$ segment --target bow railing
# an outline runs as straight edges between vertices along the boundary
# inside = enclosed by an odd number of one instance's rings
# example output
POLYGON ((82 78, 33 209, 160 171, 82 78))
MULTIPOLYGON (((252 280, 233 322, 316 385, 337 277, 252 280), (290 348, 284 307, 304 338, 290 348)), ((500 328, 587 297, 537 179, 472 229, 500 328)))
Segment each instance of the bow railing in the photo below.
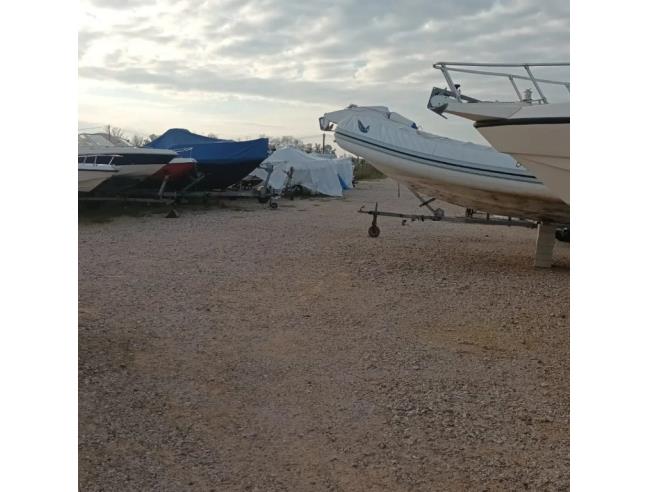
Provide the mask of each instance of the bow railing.
POLYGON ((522 80, 531 81, 539 96, 538 102, 542 104, 547 104, 548 100, 542 90, 541 84, 559 85, 565 87, 569 94, 570 88, 570 82, 545 79, 536 77, 533 73, 532 68, 543 67, 569 67, 570 64, 566 62, 554 63, 470 63, 448 62, 436 62, 433 67, 440 70, 443 74, 445 79, 448 84, 449 90, 454 95, 458 102, 463 102, 461 94, 451 77, 450 72, 457 72, 507 78, 513 86, 517 96, 521 102, 531 102, 530 91, 527 90, 523 96, 515 80, 522 80), (502 71, 495 71, 496 68, 521 68, 525 70, 527 75, 523 75, 502 71), (476 69, 472 67, 483 68, 488 68, 493 70, 476 69))

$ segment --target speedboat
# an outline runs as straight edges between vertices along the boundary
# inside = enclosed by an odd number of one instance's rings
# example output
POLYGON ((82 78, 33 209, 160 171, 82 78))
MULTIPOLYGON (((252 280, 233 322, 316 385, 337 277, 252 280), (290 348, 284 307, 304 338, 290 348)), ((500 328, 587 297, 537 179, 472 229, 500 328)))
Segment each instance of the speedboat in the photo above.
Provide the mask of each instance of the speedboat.
POLYGON ((79 162, 86 162, 91 156, 96 164, 111 164, 120 171, 114 178, 101 184, 95 191, 108 192, 117 192, 135 186, 140 182, 154 174, 172 161, 178 155, 175 151, 160 149, 155 149, 136 147, 116 137, 108 137, 104 134, 78 134, 78 150, 79 162))
POLYGON ((485 146, 454 140, 422 131, 415 122, 383 106, 371 106, 361 107, 352 105, 343 110, 327 113, 320 118, 320 126, 323 131, 335 131, 335 142, 348 152, 362 157, 386 175, 404 184, 413 190, 463 207, 506 216, 561 223, 569 223, 569 206, 512 157, 485 146))
POLYGON ((191 158, 197 160, 197 168, 201 175, 200 180, 195 182, 191 189, 224 189, 239 182, 263 162, 268 156, 268 138, 262 138, 245 141, 239 141, 225 140, 196 134, 184 129, 175 128, 169 130, 145 146, 151 150, 160 149, 173 149, 180 157, 191 158))
POLYGON ((81 193, 87 193, 91 192, 103 182, 112 178, 118 173, 117 167, 110 164, 104 164, 93 162, 78 162, 78 191, 81 193))
POLYGON ((569 93, 569 82, 541 79, 534 76, 530 67, 569 67, 569 63, 521 64, 491 64, 438 62, 433 66, 442 71, 450 89, 434 87, 427 107, 438 114, 449 113, 475 121, 474 126, 487 141, 497 150, 510 155, 536 175, 548 188, 569 205, 570 123, 570 102, 550 103, 542 89, 545 84, 563 86, 569 93), (518 97, 517 102, 482 101, 462 94, 450 75, 451 71, 508 78, 518 97), (526 89, 521 93, 516 81, 531 81, 538 94, 537 100, 532 98, 532 89, 526 89), (500 67, 524 69, 527 75, 498 72, 492 70, 500 67), (476 70, 471 67, 490 67, 491 70, 476 70))

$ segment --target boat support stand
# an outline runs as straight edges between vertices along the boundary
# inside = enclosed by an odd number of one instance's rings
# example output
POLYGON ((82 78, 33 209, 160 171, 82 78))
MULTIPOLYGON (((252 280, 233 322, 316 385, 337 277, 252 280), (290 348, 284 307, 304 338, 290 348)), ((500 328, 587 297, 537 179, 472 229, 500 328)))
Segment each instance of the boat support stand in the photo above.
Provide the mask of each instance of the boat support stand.
POLYGON ((556 239, 556 232, 557 228, 556 224, 549 222, 539 222, 537 229, 536 254, 534 264, 535 267, 540 268, 550 268, 552 265, 553 250, 556 239))

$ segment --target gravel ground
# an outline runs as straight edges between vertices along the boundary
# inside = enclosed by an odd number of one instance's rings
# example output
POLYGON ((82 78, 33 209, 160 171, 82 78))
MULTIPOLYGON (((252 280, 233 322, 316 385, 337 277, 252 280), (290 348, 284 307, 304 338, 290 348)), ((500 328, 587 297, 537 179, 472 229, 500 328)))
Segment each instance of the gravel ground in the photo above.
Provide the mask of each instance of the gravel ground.
POLYGON ((184 210, 180 219, 164 219, 162 214, 135 217, 123 215, 99 222, 79 220, 79 490, 133 491, 152 490, 297 490, 563 490, 569 487, 569 247, 558 243, 553 270, 533 269, 535 230, 440 223, 414 223, 403 227, 398 219, 381 219, 382 236, 371 240, 366 233, 371 217, 355 212, 361 204, 378 200, 384 210, 417 211, 417 201, 404 189, 398 199, 393 181, 363 182, 343 199, 307 199, 281 202, 276 211, 251 202, 233 202, 226 208, 184 210))

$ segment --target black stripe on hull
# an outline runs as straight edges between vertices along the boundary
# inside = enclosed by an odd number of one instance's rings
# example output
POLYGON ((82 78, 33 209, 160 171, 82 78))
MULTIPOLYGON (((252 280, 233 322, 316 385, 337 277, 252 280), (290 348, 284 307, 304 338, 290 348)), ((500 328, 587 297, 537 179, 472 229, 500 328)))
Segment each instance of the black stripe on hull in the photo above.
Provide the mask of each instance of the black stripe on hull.
MULTIPOLYGON (((464 169, 472 171, 478 171, 481 173, 489 173, 501 176, 502 177, 523 178, 516 180, 534 183, 540 183, 533 175, 482 168, 457 164, 427 157, 424 157, 381 145, 358 138, 342 131, 336 130, 336 133, 338 133, 344 137, 358 142, 367 145, 375 147, 389 151, 393 153, 405 156, 446 166, 464 169)), ((493 178, 498 176, 489 176, 493 178)))
POLYGON ((534 125, 543 125, 570 124, 570 117, 538 117, 536 118, 500 119, 484 120, 475 122, 474 127, 476 128, 500 126, 511 126, 534 125))

